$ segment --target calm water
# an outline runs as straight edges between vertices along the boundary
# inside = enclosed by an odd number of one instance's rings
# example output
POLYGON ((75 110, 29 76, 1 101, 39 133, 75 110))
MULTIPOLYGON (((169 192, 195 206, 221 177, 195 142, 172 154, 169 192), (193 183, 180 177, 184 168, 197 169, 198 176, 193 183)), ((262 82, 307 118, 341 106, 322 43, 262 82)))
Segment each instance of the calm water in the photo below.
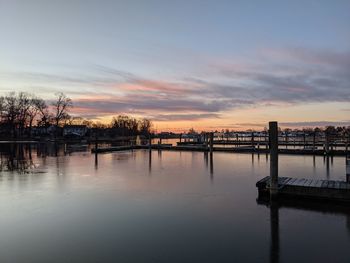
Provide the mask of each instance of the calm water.
MULTIPOLYGON (((269 169, 268 155, 214 153, 213 158, 201 152, 140 151, 100 154, 97 159, 82 147, 66 147, 66 152, 71 152, 72 148, 81 151, 64 155, 63 149, 41 147, 23 148, 1 144, 0 169, 0 262, 195 262, 350 262, 350 213, 345 209, 337 209, 329 205, 320 206, 268 206, 257 203, 256 181, 268 175, 269 169)), ((321 157, 281 155, 280 160, 280 176, 345 180, 345 159, 339 157, 331 159, 321 157)))

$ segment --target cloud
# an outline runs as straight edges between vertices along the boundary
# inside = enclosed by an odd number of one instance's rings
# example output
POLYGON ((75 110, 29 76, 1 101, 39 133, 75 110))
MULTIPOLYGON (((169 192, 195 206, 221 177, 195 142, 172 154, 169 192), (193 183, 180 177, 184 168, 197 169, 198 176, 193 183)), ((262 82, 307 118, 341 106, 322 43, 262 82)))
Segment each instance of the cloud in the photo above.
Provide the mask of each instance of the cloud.
POLYGON ((204 119, 220 118, 219 114, 213 113, 206 113, 204 114, 163 114, 152 116, 150 116, 150 119, 156 121, 194 121, 204 119))
POLYGON ((1 73, 0 77, 6 79, 17 79, 34 86, 42 87, 46 85, 45 92, 51 89, 58 92, 60 86, 68 96, 72 96, 74 103, 73 113, 79 114, 83 116, 93 116, 110 115, 122 113, 139 113, 161 121, 182 120, 197 120, 207 118, 216 118, 225 112, 237 109, 261 106, 291 104, 301 104, 317 102, 350 102, 350 52, 337 52, 326 50, 313 50, 305 48, 288 48, 276 50, 264 50, 255 58, 255 62, 245 61, 242 65, 229 62, 216 62, 214 67, 210 63, 200 77, 190 72, 184 76, 178 76, 174 79, 168 79, 161 76, 157 79, 147 77, 101 65, 94 65, 87 69, 85 73, 60 74, 24 72, 13 72, 1 73))
POLYGON ((320 121, 302 122, 280 122, 279 125, 289 127, 316 127, 335 126, 350 126, 350 120, 348 121, 320 121))

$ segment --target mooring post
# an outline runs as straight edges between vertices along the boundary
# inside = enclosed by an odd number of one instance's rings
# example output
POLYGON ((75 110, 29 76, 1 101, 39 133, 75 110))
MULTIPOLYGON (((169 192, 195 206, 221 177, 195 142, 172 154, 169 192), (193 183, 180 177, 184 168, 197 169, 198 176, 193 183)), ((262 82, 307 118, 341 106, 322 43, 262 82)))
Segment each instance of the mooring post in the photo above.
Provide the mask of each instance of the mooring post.
POLYGON ((209 147, 209 137, 208 133, 205 133, 205 144, 207 150, 209 147))
POLYGON ((98 143, 97 132, 95 135, 95 153, 97 154, 98 147, 98 143))
POLYGON ((328 132, 325 132, 325 152, 328 156, 329 152, 329 136, 328 132))
POLYGON ((271 177, 270 193, 271 197, 276 196, 278 192, 278 125, 276 121, 272 121, 274 122, 269 122, 269 131, 270 151, 270 179, 271 177))
POLYGON ((238 148, 239 144, 238 133, 236 133, 236 145, 238 148))
POLYGON ((210 153, 214 152, 213 151, 213 146, 214 134, 212 131, 210 134, 210 153))
POLYGON ((313 135, 313 151, 315 151, 316 147, 316 132, 314 132, 313 135))
POLYGON ((346 182, 349 183, 350 183, 350 155, 346 155, 346 182))
POLYGON ((252 132, 251 137, 252 148, 253 146, 254 148, 254 132, 252 132))
POLYGON ((97 168, 98 164, 98 144, 97 131, 95 134, 95 168, 97 168))
POLYGON ((149 140, 148 147, 149 145, 149 150, 151 150, 151 134, 149 134, 149 140))

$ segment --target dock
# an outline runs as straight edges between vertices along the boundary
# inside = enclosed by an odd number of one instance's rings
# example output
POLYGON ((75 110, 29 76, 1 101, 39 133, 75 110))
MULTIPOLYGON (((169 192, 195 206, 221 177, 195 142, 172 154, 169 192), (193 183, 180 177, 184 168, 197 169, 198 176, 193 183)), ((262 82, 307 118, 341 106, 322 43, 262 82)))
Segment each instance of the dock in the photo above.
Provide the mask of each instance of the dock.
MULTIPOLYGON (((205 146, 201 144, 193 145, 181 145, 174 146, 170 144, 152 144, 150 148, 148 145, 139 145, 117 146, 98 148, 96 152, 101 153, 130 150, 147 149, 167 150, 172 151, 198 151, 205 152, 210 151, 210 148, 205 146)), ((240 147, 213 147, 211 151, 216 152, 242 153, 244 153, 268 154, 270 149, 259 149, 255 147, 249 146, 242 146, 240 147)), ((325 156, 324 150, 318 150, 296 149, 281 149, 281 148, 277 150, 279 154, 307 155, 325 156)), ((346 156, 347 152, 340 150, 334 150, 329 153, 330 156, 346 156)), ((92 153, 95 153, 95 149, 92 149, 92 153)))
POLYGON ((264 197, 269 197, 272 202, 287 197, 291 199, 297 199, 304 198, 324 201, 325 200, 340 202, 350 202, 350 177, 347 172, 350 172, 350 159, 347 155, 345 162, 347 174, 346 175, 346 181, 323 180, 315 179, 296 178, 284 177, 279 177, 278 165, 279 167, 278 159, 279 151, 278 130, 278 126, 277 122, 270 122, 269 125, 270 157, 270 175, 260 180, 256 184, 257 189, 258 187, 259 198, 264 197))
MULTIPOLYGON (((319 199, 337 201, 343 201, 350 202, 350 183, 343 181, 326 180, 312 179, 296 178, 284 177, 278 177, 278 196, 281 197, 305 198, 312 199, 319 199)), ((271 177, 267 176, 256 183, 256 187, 258 188, 259 196, 268 196, 270 193, 271 177)))

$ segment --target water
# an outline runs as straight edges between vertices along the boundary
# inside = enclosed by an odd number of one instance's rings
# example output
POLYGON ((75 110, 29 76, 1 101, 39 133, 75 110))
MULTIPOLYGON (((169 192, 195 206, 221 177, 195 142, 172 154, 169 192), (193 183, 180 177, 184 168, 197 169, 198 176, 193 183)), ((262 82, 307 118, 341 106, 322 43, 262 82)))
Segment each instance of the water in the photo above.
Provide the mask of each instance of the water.
MULTIPOLYGON (((100 154, 97 159, 86 150, 64 155, 64 148, 27 146, 19 147, 1 145, 0 170, 0 262, 295 262, 350 262, 350 213, 347 208, 338 209, 329 205, 317 205, 268 206, 257 203, 257 190, 254 183, 269 174, 269 164, 267 155, 237 154, 214 152, 213 159, 201 152, 140 151, 100 154)), ((345 159, 340 157, 328 158, 308 156, 280 155, 280 176, 287 176, 341 180, 345 180, 345 159)))

